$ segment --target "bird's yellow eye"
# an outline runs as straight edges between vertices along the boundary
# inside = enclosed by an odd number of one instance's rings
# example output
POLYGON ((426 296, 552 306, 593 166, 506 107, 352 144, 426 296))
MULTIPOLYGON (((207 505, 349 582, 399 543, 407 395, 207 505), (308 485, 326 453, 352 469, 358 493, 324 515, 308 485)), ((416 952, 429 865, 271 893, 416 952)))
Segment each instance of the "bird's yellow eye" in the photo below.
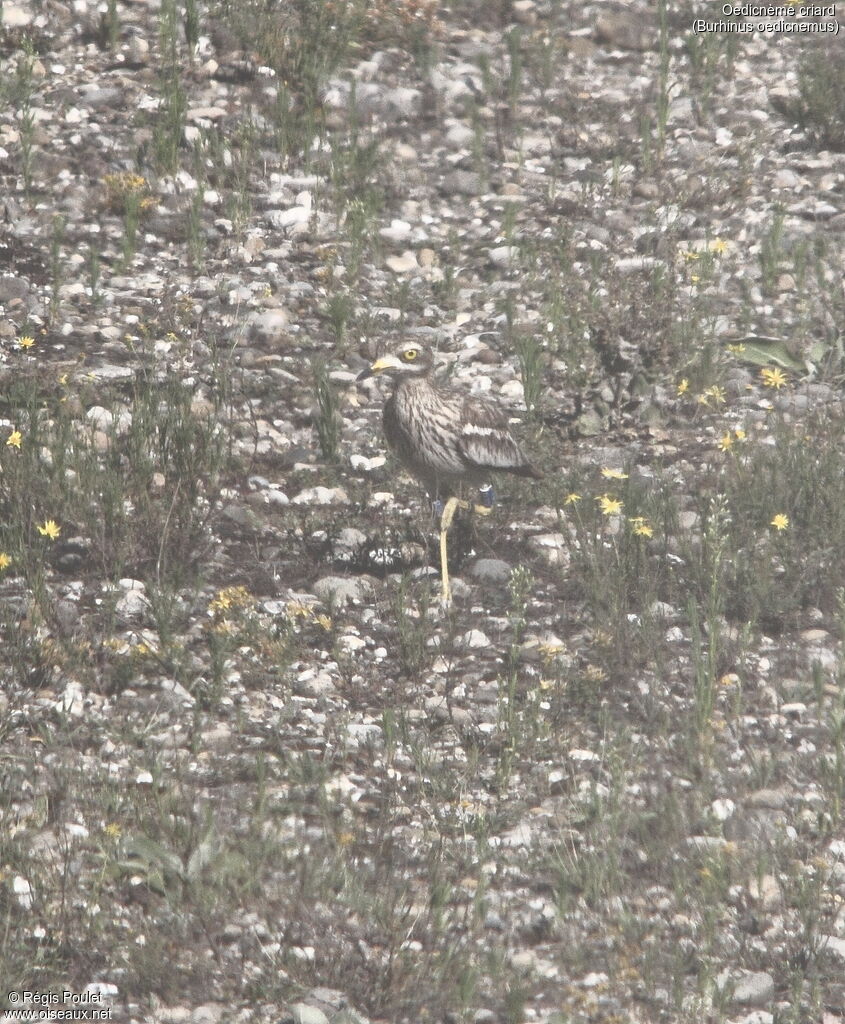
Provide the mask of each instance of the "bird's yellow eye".
POLYGON ((402 359, 408 362, 412 362, 417 359, 419 353, 417 349, 413 348, 407 348, 402 354, 402 359))

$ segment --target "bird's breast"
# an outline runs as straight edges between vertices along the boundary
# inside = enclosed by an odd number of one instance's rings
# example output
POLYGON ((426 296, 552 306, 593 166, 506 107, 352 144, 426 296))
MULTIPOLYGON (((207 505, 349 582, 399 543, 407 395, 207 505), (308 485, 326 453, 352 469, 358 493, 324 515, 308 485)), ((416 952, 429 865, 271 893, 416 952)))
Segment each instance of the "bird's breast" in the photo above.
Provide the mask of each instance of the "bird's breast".
POLYGON ((416 385, 400 385, 385 405, 384 414, 385 436, 411 471, 419 475, 423 471, 436 474, 461 476, 466 472, 466 464, 462 458, 458 444, 460 436, 460 411, 449 403, 442 400, 426 382, 417 382, 416 385))

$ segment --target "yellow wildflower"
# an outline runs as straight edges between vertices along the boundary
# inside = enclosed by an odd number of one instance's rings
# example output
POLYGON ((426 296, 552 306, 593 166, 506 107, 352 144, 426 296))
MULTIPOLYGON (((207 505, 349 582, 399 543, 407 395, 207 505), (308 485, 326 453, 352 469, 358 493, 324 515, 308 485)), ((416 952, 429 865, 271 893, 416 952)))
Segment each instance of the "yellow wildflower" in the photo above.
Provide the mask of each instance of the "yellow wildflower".
POLYGON ((699 404, 708 405, 712 402, 715 405, 720 405, 725 403, 725 391, 720 385, 713 385, 700 394, 697 400, 699 404))
POLYGON ((550 663, 556 656, 566 651, 566 645, 560 642, 552 642, 549 641, 539 644, 537 650, 543 660, 546 664, 550 663))
POLYGON ((299 601, 293 600, 286 605, 285 612, 286 617, 292 621, 298 618, 310 618, 313 614, 310 606, 299 601))
POLYGON ((51 541, 57 539, 61 532, 61 528, 54 520, 50 519, 45 521, 43 525, 36 527, 40 535, 48 537, 51 541))
POLYGON ((18 346, 22 349, 29 349, 35 345, 35 339, 31 336, 26 335, 18 338, 17 341, 18 346))
POLYGON ((18 430, 13 430, 6 441, 6 445, 12 447, 19 449, 21 448, 22 436, 21 432, 18 430))
POLYGON ((642 536, 648 538, 653 537, 653 527, 646 521, 644 517, 630 517, 629 521, 632 527, 632 531, 635 536, 642 536))
POLYGON ((109 823, 104 826, 103 831, 105 835, 114 840, 119 838, 122 834, 122 829, 120 825, 116 823, 109 823))
POLYGON ((12 560, 9 555, 5 552, 0 552, 0 571, 5 570, 10 565, 12 560))
POLYGON ((729 248, 728 244, 729 243, 718 237, 709 244, 709 251, 710 251, 718 255, 723 255, 729 248))
POLYGON ((727 348, 729 352, 736 355, 741 354, 745 351, 745 345, 741 343, 736 344, 729 344, 727 348))
POLYGON ((787 515, 780 513, 775 515, 771 521, 770 525, 779 532, 787 529, 789 525, 789 519, 787 515))
POLYGON ((734 437, 730 432, 726 432, 717 444, 720 451, 727 452, 732 448, 734 441, 734 437))
POLYGON ((773 368, 765 367, 760 370, 763 386, 779 390, 788 383, 788 379, 785 373, 779 368, 773 368))
POLYGON ((240 585, 222 588, 210 603, 209 608, 215 612, 227 610, 231 608, 246 608, 255 604, 254 599, 245 586, 240 585))
POLYGON ((610 495, 606 494, 595 499, 600 504, 600 509, 603 515, 608 516, 618 515, 622 510, 624 503, 618 499, 612 498, 610 495))
POLYGON ((686 261, 691 262, 696 261, 700 259, 700 253, 694 250, 685 250, 681 252, 683 257, 686 261))
POLYGON ((564 505, 571 505, 576 503, 582 500, 582 496, 574 492, 569 492, 571 493, 567 494, 564 500, 564 505))
POLYGON ((677 386, 677 393, 679 397, 685 395, 688 391, 690 386, 688 378, 683 378, 677 386))
POLYGON ((629 475, 620 470, 606 467, 601 469, 601 474, 604 478, 609 479, 622 480, 628 478, 629 475))

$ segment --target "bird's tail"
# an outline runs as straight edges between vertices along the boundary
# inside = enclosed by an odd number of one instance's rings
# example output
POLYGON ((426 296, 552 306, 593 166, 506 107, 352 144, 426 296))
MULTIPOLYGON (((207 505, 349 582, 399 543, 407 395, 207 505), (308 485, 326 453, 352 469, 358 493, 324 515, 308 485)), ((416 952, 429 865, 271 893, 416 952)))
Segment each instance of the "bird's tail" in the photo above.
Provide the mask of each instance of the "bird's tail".
POLYGON ((511 468, 509 471, 518 476, 529 478, 536 480, 541 480, 545 478, 545 474, 537 469, 529 463, 526 463, 520 466, 511 468))

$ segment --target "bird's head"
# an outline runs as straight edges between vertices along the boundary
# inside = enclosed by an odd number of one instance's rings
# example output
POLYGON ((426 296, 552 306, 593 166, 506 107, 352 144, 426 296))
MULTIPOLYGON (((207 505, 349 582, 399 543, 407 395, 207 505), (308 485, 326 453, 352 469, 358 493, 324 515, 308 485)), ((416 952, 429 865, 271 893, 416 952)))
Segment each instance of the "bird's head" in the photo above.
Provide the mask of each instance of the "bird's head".
POLYGON ((375 360, 370 366, 358 375, 357 380, 361 381, 376 375, 387 374, 393 377, 414 376, 424 376, 432 369, 433 359, 431 352, 423 346, 412 343, 404 343, 395 350, 387 353, 375 360))

